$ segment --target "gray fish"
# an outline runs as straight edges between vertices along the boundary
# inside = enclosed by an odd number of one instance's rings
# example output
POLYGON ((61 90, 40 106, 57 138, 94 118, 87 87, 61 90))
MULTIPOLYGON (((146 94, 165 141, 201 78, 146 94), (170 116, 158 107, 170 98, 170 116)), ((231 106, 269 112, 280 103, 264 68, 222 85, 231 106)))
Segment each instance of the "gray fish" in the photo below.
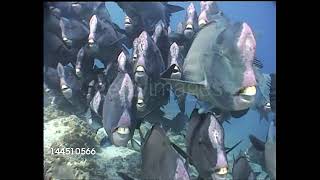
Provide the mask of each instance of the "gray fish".
POLYGON ((49 67, 56 68, 59 62, 64 65, 68 64, 70 62, 75 62, 76 58, 76 53, 78 52, 74 49, 71 49, 66 46, 62 39, 62 35, 60 26, 59 21, 60 23, 60 17, 58 17, 54 16, 52 11, 48 10, 46 10, 46 15, 44 18, 44 38, 43 42, 44 48, 44 62, 45 66, 49 67))
MULTIPOLYGON (((174 43, 170 45, 169 62, 169 68, 160 76, 174 79, 181 79, 182 75, 182 68, 184 60, 184 56, 183 58, 181 47, 179 46, 175 43, 174 43)), ((173 86, 172 89, 175 96, 178 101, 178 104, 181 112, 184 113, 185 111, 185 107, 186 93, 180 93, 182 92, 175 90, 180 88, 178 87, 173 86)), ((176 116, 184 119, 186 119, 182 116, 176 116)), ((179 121, 183 119, 179 119, 178 121, 179 121)))
POLYGON ((184 62, 182 80, 178 80, 161 78, 171 85, 180 86, 179 91, 195 95, 199 100, 209 104, 203 109, 209 109, 215 107, 225 111, 234 111, 245 110, 252 106, 256 92, 256 81, 253 66, 253 62, 256 46, 256 42, 251 29, 247 23, 236 23, 232 25, 220 23, 211 23, 199 31, 190 48, 184 62))
POLYGON ((163 2, 117 2, 117 3, 122 10, 131 18, 135 19, 136 18, 140 19, 140 21, 142 25, 144 30, 150 33, 154 31, 156 23, 160 20, 162 20, 165 24, 166 28, 169 26, 171 13, 177 12, 183 10, 183 8, 178 6, 167 4, 169 3, 163 2))
POLYGON ((159 125, 154 125, 149 131, 146 136, 145 141, 142 145, 142 179, 154 179, 165 180, 172 179, 176 180, 181 179, 185 180, 190 179, 184 160, 175 150, 171 145, 170 141, 165 132, 159 125))
POLYGON ((69 19, 62 17, 60 20, 60 24, 63 42, 64 41, 68 46, 72 47, 76 47, 79 49, 83 46, 84 46, 88 37, 89 33, 89 27, 86 26, 82 23, 77 20, 73 19, 69 19))
POLYGON ((225 179, 227 174, 228 168, 227 158, 224 145, 224 132, 223 128, 213 114, 210 113, 206 114, 198 114, 198 110, 194 109, 191 115, 189 125, 188 123, 186 139, 187 152, 191 157, 193 165, 195 166, 198 172, 200 177, 206 179, 225 179))
POLYGON ((169 62, 168 58, 170 49, 170 44, 168 34, 168 29, 167 29, 161 19, 156 25, 155 28, 155 30, 152 36, 153 41, 155 42, 161 53, 163 60, 165 68, 167 68, 169 63, 168 60, 169 62))
POLYGON ((246 156, 245 156, 241 151, 236 159, 234 159, 232 171, 232 178, 236 180, 256 180, 258 175, 260 174, 253 171, 246 156))
POLYGON ((152 108, 159 108, 162 104, 161 100, 164 96, 168 96, 164 92, 164 88, 160 82, 160 73, 164 71, 164 63, 159 49, 154 42, 147 32, 143 31, 138 38, 134 39, 133 50, 133 64, 134 80, 136 85, 137 91, 137 101, 136 105, 138 113, 141 112, 143 113, 147 111, 148 107, 152 104, 152 108))
MULTIPOLYGON (((120 71, 115 79, 110 86, 107 93, 104 101, 103 110, 103 125, 112 143, 117 146, 126 146, 128 142, 132 137, 136 126, 136 121, 132 114, 132 106, 134 94, 134 85, 132 80, 129 74, 125 72, 120 71)), ((118 60, 124 63, 128 60, 128 54, 122 52, 119 56, 118 60)))
MULTIPOLYGON (((269 119, 268 115, 271 111, 270 96, 271 82, 271 78, 269 74, 262 73, 259 67, 257 67, 256 73, 255 73, 257 81, 257 94, 256 94, 254 106, 251 108, 257 111, 260 115, 260 120, 266 119, 264 120, 269 121, 269 119)), ((254 61, 258 61, 260 60, 256 60, 254 61)), ((261 62, 256 62, 259 63, 261 62)))
POLYGON ((122 40, 126 37, 115 31, 113 24, 109 22, 102 22, 97 15, 93 15, 90 20, 90 31, 88 39, 88 44, 87 49, 85 52, 89 54, 89 56, 93 57, 98 59, 103 63, 104 67, 109 67, 107 66, 113 67, 113 64, 116 63, 118 57, 122 50, 123 50, 122 41, 122 40))
POLYGON ((67 18, 76 19, 80 21, 87 21, 87 23, 92 15, 100 5, 103 2, 50 2, 50 5, 59 9, 60 9, 61 13, 61 16, 67 18))
POLYGON ((263 164, 266 171, 269 175, 271 179, 276 179, 276 150, 275 129, 275 125, 273 121, 270 122, 270 123, 266 142, 264 142, 252 135, 249 136, 251 143, 256 150, 263 152, 264 158, 264 164, 263 164))
POLYGON ((60 79, 60 86, 62 93, 67 100, 76 108, 79 113, 83 113, 85 112, 87 108, 85 98, 81 90, 81 83, 79 79, 77 77, 74 68, 67 65, 68 66, 63 66, 63 65, 59 63, 57 67, 57 72, 60 79))

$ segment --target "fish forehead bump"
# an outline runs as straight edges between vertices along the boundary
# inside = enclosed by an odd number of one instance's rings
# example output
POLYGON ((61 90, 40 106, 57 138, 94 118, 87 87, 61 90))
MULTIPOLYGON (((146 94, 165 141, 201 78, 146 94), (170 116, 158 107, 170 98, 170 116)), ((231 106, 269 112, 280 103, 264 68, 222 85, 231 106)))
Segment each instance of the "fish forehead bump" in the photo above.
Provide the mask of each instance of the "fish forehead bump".
POLYGON ((189 175, 187 171, 185 166, 184 165, 183 161, 179 158, 176 161, 177 167, 176 165, 176 170, 174 179, 177 180, 183 179, 184 180, 189 180, 189 175))
POLYGON ((142 53, 142 51, 147 49, 149 46, 150 38, 147 32, 145 31, 143 31, 140 35, 138 39, 140 39, 136 42, 138 42, 137 46, 138 45, 139 52, 140 50, 142 53))
POLYGON ((195 7, 193 3, 194 2, 191 2, 187 9, 189 11, 195 11, 195 7))
POLYGON ((127 56, 123 51, 119 54, 118 59, 118 64, 119 68, 123 71, 125 71, 125 67, 127 62, 127 56))
POLYGON ((220 124, 216 118, 212 115, 208 118, 210 118, 210 123, 208 129, 209 138, 214 148, 218 148, 216 147, 219 146, 223 145, 224 134, 222 126, 220 124))
MULTIPOLYGON (((252 30, 248 24, 244 22, 244 23, 241 24, 241 29, 239 38, 237 43, 237 47, 240 49, 245 48, 246 51, 250 52, 254 55, 256 48, 256 41, 253 34, 252 30)), ((253 57, 252 58, 253 60, 253 57)))
POLYGON ((131 102, 134 95, 133 88, 133 84, 131 79, 129 75, 127 74, 125 74, 122 82, 121 85, 119 92, 120 99, 122 104, 126 106, 127 105, 124 103, 128 102, 130 106, 131 104, 131 102), (128 93, 126 97, 126 89, 128 93))
POLYGON ((97 25, 97 20, 98 22, 97 17, 96 15, 93 15, 91 18, 89 23, 90 29, 95 28, 97 25))
POLYGON ((146 31, 142 31, 140 35, 139 36, 140 41, 147 41, 149 36, 147 32, 146 31))
POLYGON ((129 111, 128 113, 128 109, 125 109, 121 115, 120 119, 118 123, 118 126, 121 127, 130 127, 131 125, 131 117, 129 111))
POLYGON ((170 50, 171 56, 176 57, 178 56, 179 52, 179 47, 176 43, 175 41, 170 47, 170 50))

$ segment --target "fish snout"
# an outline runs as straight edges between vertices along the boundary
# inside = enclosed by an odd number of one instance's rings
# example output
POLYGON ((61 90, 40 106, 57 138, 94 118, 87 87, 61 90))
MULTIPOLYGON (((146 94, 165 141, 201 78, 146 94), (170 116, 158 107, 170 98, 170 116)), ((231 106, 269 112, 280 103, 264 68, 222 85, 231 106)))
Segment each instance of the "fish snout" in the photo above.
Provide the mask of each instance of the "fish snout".
POLYGON ((138 65, 135 71, 134 78, 135 78, 135 82, 140 85, 144 85, 146 84, 148 79, 147 75, 145 71, 145 68, 143 66, 139 65, 139 67, 138 65))
POLYGON ((72 40, 67 38, 68 37, 63 37, 63 40, 68 47, 72 46, 72 40))
POLYGON ((173 79, 181 79, 182 75, 181 71, 178 66, 175 66, 172 72, 171 77, 173 79))
POLYGON ((140 112, 145 110, 146 106, 144 99, 140 98, 138 98, 136 106, 137 110, 140 111, 140 112))
POLYGON ((61 85, 61 90, 65 98, 70 99, 72 96, 72 89, 66 85, 62 84, 64 85, 61 85))
POLYGON ((112 141, 115 146, 123 146, 123 147, 127 146, 127 144, 131 137, 130 129, 127 127, 118 127, 112 134, 112 141))
POLYGON ((184 34, 187 39, 191 39, 194 35, 195 34, 193 25, 191 24, 187 24, 187 25, 184 31, 184 34))

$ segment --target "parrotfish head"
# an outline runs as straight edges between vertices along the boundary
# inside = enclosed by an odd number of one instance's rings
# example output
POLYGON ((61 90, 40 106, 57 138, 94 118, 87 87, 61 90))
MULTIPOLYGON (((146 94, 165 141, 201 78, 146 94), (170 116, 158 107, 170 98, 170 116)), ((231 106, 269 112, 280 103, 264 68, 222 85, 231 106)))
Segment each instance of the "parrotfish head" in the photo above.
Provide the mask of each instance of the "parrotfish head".
POLYGON ((191 120, 188 127, 187 132, 187 150, 192 159, 192 161, 199 173, 200 177, 207 179, 225 179, 228 169, 227 157, 224 148, 224 132, 223 128, 213 114, 209 113, 205 114, 198 114, 198 110, 196 108, 191 115, 191 120))
POLYGON ((198 30, 199 26, 198 25, 198 18, 196 10, 193 3, 192 3, 188 6, 186 14, 186 23, 184 31, 184 34, 187 39, 191 39, 195 34, 198 30))

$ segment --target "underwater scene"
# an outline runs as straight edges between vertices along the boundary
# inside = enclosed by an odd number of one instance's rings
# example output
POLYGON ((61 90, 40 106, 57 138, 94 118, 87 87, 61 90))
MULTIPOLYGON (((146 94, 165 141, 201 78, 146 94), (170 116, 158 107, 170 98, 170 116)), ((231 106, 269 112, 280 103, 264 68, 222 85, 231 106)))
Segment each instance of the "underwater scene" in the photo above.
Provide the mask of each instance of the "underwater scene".
POLYGON ((223 1, 146 2, 44 2, 43 19, 43 121, 44 125, 43 134, 44 180, 76 179, 91 180, 233 180, 276 179, 276 3, 272 1, 251 2, 247 1, 228 2, 223 1))

